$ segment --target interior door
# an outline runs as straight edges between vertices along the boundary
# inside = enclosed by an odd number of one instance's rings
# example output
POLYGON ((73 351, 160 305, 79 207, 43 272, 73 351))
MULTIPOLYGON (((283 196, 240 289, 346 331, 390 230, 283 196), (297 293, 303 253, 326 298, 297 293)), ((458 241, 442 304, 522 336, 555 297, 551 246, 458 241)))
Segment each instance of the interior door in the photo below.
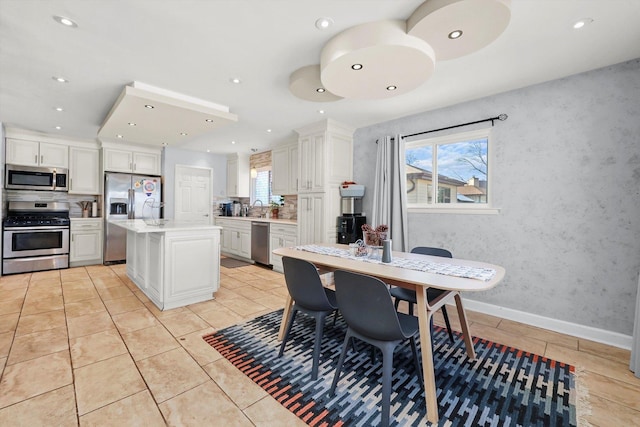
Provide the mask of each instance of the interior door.
POLYGON ((176 165, 175 176, 175 196, 174 217, 176 221, 193 222, 208 224, 211 223, 212 197, 211 189, 212 183, 212 170, 209 168, 201 168, 182 165, 176 165))

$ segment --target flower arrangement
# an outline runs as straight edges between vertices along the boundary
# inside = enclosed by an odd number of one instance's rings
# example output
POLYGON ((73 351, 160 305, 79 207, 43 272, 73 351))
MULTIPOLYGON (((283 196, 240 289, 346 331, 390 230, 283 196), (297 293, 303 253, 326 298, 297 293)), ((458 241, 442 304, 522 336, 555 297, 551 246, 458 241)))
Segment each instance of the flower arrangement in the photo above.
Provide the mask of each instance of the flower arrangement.
POLYGON ((373 246, 382 246, 382 241, 387 239, 387 235, 389 227, 386 225, 379 225, 374 229, 370 224, 363 224, 362 228, 364 240, 366 245, 373 246))

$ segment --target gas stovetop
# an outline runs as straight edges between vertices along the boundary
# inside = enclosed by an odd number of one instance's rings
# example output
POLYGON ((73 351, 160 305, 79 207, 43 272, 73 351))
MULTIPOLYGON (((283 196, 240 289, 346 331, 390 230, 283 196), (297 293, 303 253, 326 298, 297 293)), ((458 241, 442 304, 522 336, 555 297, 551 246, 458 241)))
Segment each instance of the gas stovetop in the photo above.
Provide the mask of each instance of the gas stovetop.
POLYGON ((69 203, 65 202, 36 202, 10 201, 8 207, 8 215, 3 221, 3 227, 35 227, 56 226, 67 227, 70 225, 69 214, 69 203))

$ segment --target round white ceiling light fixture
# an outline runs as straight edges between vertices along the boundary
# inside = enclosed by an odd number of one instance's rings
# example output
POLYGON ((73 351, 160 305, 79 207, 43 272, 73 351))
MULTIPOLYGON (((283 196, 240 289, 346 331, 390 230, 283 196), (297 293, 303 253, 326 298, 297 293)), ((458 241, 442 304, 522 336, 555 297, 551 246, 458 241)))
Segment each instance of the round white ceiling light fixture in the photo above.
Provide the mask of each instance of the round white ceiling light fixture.
POLYGON ((301 99, 316 102, 330 102, 342 99, 341 97, 335 95, 325 88, 320 79, 320 66, 316 64, 303 67, 295 71, 290 75, 289 82, 289 89, 292 94, 301 99))
POLYGON ((327 17, 323 17, 316 20, 315 23, 316 28, 320 30, 324 30, 332 26, 334 22, 332 18, 327 17))
POLYGON ((457 58, 477 51, 491 43, 500 36, 508 26, 511 15, 511 0, 476 0, 472 1, 460 0, 427 0, 414 11, 407 21, 407 30, 408 34, 421 38, 431 45, 435 52, 437 60, 447 60, 457 58))
POLYGON ((577 21, 573 24, 573 28, 576 29, 580 29, 593 22, 593 19, 589 18, 584 18, 577 21))
POLYGON ((54 15, 53 18, 54 20, 62 25, 72 28, 77 28, 78 26, 76 22, 68 18, 61 16, 54 15))
POLYGON ((383 99, 409 92, 426 82, 433 72, 435 65, 435 55, 433 50, 425 40, 406 34, 406 21, 396 20, 387 20, 362 24, 348 29, 338 34, 326 43, 321 53, 321 80, 324 88, 338 96, 355 99, 383 99), (393 81, 397 90, 386 90, 393 81), (353 68, 357 64, 362 66, 353 68))
POLYGON ((52 79, 60 83, 67 83, 70 82, 66 79, 62 77, 58 76, 52 76, 52 79))
POLYGON ((230 78, 229 81, 234 84, 239 84, 243 81, 239 78, 235 77, 234 78, 230 78))
POLYGON ((155 107, 153 105, 147 104, 144 106, 146 109, 154 109, 155 107))

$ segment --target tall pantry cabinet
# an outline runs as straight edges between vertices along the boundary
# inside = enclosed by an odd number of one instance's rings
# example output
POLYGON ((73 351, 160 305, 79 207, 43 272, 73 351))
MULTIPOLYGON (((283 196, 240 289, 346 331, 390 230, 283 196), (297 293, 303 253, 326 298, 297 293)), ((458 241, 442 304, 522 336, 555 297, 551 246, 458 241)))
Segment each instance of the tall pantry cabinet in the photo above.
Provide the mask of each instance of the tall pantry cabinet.
POLYGON ((295 130, 299 134, 298 145, 298 221, 299 244, 326 243, 336 243, 336 221, 340 213, 340 201, 339 187, 342 182, 352 180, 353 170, 353 128, 330 119, 321 121, 295 130))

